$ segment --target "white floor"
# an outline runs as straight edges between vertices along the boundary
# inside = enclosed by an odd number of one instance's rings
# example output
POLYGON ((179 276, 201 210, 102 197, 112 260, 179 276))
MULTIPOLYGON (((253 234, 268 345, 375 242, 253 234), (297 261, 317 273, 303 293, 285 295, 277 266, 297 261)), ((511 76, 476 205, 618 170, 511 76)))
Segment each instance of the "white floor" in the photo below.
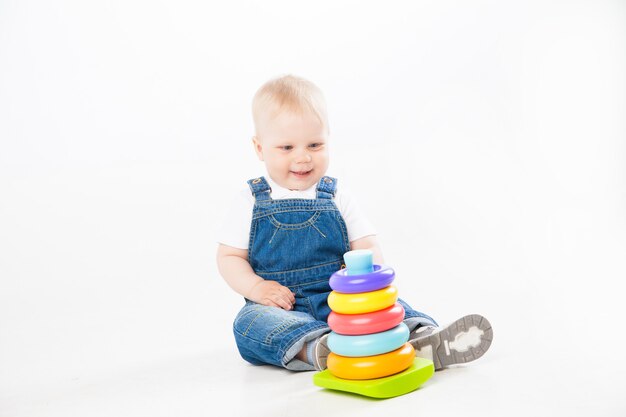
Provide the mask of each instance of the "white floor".
MULTIPOLYGON (((440 302, 447 317, 437 317, 443 322, 454 319, 451 312, 482 304, 482 312, 491 319, 495 336, 491 350, 482 358, 472 363, 438 372, 420 389, 404 396, 386 400, 376 400, 322 389, 313 385, 311 372, 295 373, 272 367, 253 367, 239 358, 230 333, 230 317, 235 311, 238 300, 225 286, 215 285, 208 288, 199 281, 195 292, 179 288, 137 291, 129 288, 137 298, 108 311, 97 308, 115 297, 114 291, 104 289, 82 318, 75 306, 66 305, 65 318, 61 317, 63 306, 48 304, 49 309, 31 310, 30 327, 9 325, 2 329, 3 344, 0 395, 0 417, 105 416, 203 416, 220 414, 236 416, 298 416, 341 415, 379 416, 383 413, 410 412, 415 415, 460 416, 525 416, 530 415, 623 416, 626 411, 622 390, 626 383, 625 360, 620 350, 624 345, 624 334, 591 312, 587 315, 556 314, 552 306, 562 310, 579 307, 553 298, 554 291, 538 297, 521 286, 512 289, 520 296, 514 299, 504 287, 479 292, 467 287, 461 294, 452 291, 428 303, 440 302), (530 300, 526 311, 520 310, 524 299, 530 300), (181 296, 186 291, 188 299, 183 303, 181 296)), ((583 290, 569 292, 573 299, 582 300, 583 290)), ((46 300, 45 294, 38 294, 39 301, 46 300)))

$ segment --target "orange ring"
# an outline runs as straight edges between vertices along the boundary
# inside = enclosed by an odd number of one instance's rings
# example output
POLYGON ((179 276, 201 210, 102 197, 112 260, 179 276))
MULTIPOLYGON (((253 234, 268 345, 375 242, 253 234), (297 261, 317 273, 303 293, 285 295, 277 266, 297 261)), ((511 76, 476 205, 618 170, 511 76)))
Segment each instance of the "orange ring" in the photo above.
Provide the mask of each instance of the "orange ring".
POLYGON ((341 356, 331 352, 328 357, 327 362, 327 366, 330 373, 339 378, 354 380, 360 380, 381 378, 398 373, 410 367, 415 357, 415 351, 412 345, 407 342, 401 347, 393 351, 384 354, 364 357, 351 357, 341 356))

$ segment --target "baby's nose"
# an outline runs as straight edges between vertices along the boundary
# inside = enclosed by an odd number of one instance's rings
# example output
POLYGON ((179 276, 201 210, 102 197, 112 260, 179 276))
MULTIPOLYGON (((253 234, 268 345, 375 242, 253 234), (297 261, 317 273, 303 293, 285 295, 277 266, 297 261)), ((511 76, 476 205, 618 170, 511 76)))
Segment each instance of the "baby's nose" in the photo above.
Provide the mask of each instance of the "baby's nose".
POLYGON ((302 162, 304 163, 309 162, 313 159, 312 158, 308 151, 304 151, 300 153, 297 158, 297 162, 302 162))

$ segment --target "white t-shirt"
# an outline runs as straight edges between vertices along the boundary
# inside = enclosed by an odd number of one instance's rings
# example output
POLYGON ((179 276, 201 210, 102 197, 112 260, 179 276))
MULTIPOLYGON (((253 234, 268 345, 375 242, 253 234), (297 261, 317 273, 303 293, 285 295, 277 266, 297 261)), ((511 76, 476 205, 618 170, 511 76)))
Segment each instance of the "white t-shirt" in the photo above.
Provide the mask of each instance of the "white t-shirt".
MULTIPOLYGON (((232 201, 221 226, 218 236, 218 243, 241 249, 248 249, 249 236, 252 219, 252 213, 255 199, 247 183, 245 188, 238 192, 232 201)), ((377 234, 375 229, 365 217, 355 201, 348 193, 338 187, 335 193, 334 201, 346 225, 349 242, 368 236, 377 234)), ((275 200, 284 199, 316 199, 317 184, 305 190, 290 190, 276 184, 269 176, 265 176, 266 180, 271 188, 270 197, 275 200)))

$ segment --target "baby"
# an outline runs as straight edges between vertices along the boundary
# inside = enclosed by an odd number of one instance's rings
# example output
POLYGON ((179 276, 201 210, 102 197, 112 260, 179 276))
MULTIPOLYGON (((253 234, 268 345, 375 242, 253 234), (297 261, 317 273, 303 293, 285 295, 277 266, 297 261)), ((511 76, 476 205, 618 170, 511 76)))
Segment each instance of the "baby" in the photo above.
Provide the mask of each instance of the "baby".
MULTIPOLYGON (((326 321, 330 311, 327 302, 330 275, 343 267, 343 255, 350 250, 371 249, 376 264, 383 264, 383 257, 373 228, 349 194, 338 184, 337 179, 325 176, 329 163, 329 124, 324 98, 319 88, 305 79, 289 75, 268 81, 255 94, 252 105, 255 134, 252 140, 257 157, 264 163, 268 175, 248 180, 248 186, 238 194, 227 215, 218 240, 217 263, 220 273, 231 288, 245 298, 245 304, 234 320, 234 336, 241 356, 253 365, 269 364, 297 371, 325 369, 329 351, 326 342, 330 329, 326 321)), ((492 338, 491 324, 479 314, 465 316, 444 327, 439 327, 431 317, 415 310, 403 300, 398 299, 405 312, 404 322, 411 330, 409 342, 416 348, 416 355, 433 360, 437 370, 452 364, 469 362, 483 355, 490 346, 492 338)))

